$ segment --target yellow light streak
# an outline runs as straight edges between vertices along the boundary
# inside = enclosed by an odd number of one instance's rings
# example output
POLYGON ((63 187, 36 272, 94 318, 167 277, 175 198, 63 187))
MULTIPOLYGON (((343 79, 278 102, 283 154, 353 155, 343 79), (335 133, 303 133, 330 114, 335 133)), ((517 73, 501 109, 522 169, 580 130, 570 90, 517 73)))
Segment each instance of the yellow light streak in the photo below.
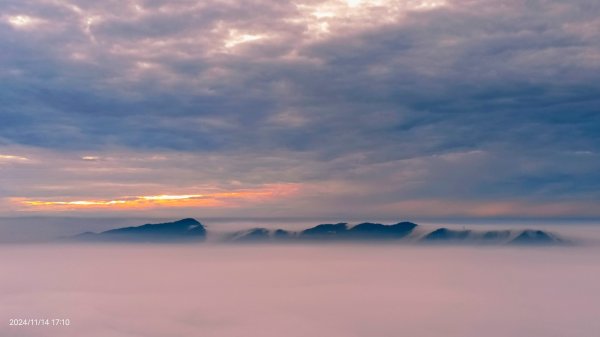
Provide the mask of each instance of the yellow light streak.
POLYGON ((4 160, 9 161, 26 161, 30 160, 26 157, 13 155, 4 155, 0 154, 0 161, 4 160))
POLYGON ((273 184, 257 188, 217 192, 202 194, 166 194, 131 196, 127 196, 114 199, 98 200, 99 199, 81 200, 39 200, 27 198, 12 198, 12 202, 32 209, 55 210, 96 209, 100 208, 105 209, 142 209, 162 207, 231 207, 243 202, 263 202, 293 193, 298 190, 298 184, 273 184))

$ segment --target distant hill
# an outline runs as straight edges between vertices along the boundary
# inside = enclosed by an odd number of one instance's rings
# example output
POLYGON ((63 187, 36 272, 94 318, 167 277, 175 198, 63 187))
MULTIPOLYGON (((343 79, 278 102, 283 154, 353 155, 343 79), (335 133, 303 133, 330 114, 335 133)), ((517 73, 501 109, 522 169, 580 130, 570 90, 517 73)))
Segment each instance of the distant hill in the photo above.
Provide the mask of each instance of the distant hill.
POLYGON ((410 222, 401 222, 390 225, 366 222, 351 227, 346 223, 322 224, 296 232, 287 231, 280 229, 275 230, 264 228, 256 228, 235 232, 226 236, 224 241, 238 243, 294 242, 326 242, 387 241, 426 244, 493 245, 554 245, 567 243, 563 239, 552 233, 539 230, 457 230, 445 228, 440 228, 426 232, 415 233, 418 224, 410 222))
POLYGON ((245 243, 262 243, 272 241, 282 241, 292 239, 294 238, 296 233, 280 229, 273 230, 264 228, 251 228, 253 229, 239 231, 226 235, 224 241, 228 242, 245 243))
POLYGON ((391 225, 386 225, 375 223, 362 223, 350 228, 348 232, 351 236, 355 236, 363 238, 401 238, 411 233, 418 225, 414 223, 410 222, 401 222, 391 225))
MULTIPOLYGON (((221 241, 235 243, 301 242, 334 242, 381 241, 432 244, 507 245, 547 245, 566 244, 565 240, 552 233, 540 230, 457 230, 446 228, 439 228, 425 233, 421 230, 416 232, 418 225, 411 222, 400 222, 388 225, 378 223, 364 222, 351 227, 346 223, 322 224, 300 231, 289 231, 281 229, 254 228, 230 233, 224 236, 221 241)), ((188 218, 173 222, 154 224, 147 224, 140 226, 119 228, 98 233, 87 232, 67 238, 68 241, 87 242, 192 242, 205 241, 207 234, 205 227, 195 219, 188 218)))
POLYGON ((348 232, 347 223, 339 223, 335 224, 321 224, 311 228, 304 230, 298 235, 303 238, 320 239, 324 239, 339 238, 348 232))
POLYGON ((423 237, 421 241, 426 242, 431 242, 452 241, 461 241, 467 239, 471 231, 467 230, 452 230, 445 228, 439 228, 427 234, 423 237))
POLYGON ((323 224, 297 232, 286 231, 281 229, 271 230, 264 228, 257 228, 236 232, 226 236, 225 240, 231 242, 240 242, 299 241, 353 241, 376 240, 389 240, 400 239, 411 233, 418 225, 408 222, 401 222, 393 225, 387 225, 375 223, 362 223, 352 227, 348 227, 347 223, 323 224))
POLYGON ((510 241, 509 244, 516 245, 546 245, 550 244, 564 243, 564 240, 551 233, 546 232, 539 230, 525 230, 520 232, 517 236, 510 241))
POLYGON ((191 218, 188 218, 173 222, 154 224, 147 224, 135 227, 127 227, 110 230, 99 233, 86 232, 66 239, 69 241, 102 242, 179 242, 202 241, 206 239, 206 230, 204 226, 196 220, 191 218))
POLYGON ((520 245, 546 245, 565 244, 566 242, 555 234, 539 230, 492 230, 484 231, 462 230, 453 230, 446 228, 440 228, 428 233, 421 238, 419 242, 426 243, 468 244, 497 244, 520 245))

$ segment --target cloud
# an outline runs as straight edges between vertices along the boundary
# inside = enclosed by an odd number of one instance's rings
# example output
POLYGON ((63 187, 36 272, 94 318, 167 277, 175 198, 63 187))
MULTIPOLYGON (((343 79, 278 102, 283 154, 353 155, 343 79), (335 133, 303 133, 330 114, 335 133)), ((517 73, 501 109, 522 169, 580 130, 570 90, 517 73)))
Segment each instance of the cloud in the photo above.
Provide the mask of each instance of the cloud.
MULTIPOLYGON (((0 69, 0 147, 36 152, 39 166, 19 173, 13 166, 0 196, 60 200, 112 200, 123 195, 195 194, 192 187, 203 185, 221 189, 236 180, 246 189, 269 184, 301 184, 303 192, 288 200, 307 212, 343 214, 345 204, 366 214, 410 199, 473 202, 569 203, 598 200, 600 119, 597 109, 600 90, 600 46, 596 3, 586 0, 565 3, 557 1, 303 1, 295 4, 276 1, 213 1, 205 2, 127 1, 117 4, 86 1, 45 1, 33 3, 9 0, 0 5, 4 20, 0 20, 0 44, 5 46, 0 69), (22 30, 15 22, 40 22, 22 30), (117 185, 124 193, 113 193, 117 185), (166 160, 150 160, 159 155, 166 160)), ((472 214, 466 205, 457 213, 472 214)))
MULTIPOLYGON (((2 245, 2 254, 12 257, 3 264, 4 274, 0 281, 3 304, 0 308, 0 317, 8 321, 0 327, 2 336, 38 337, 41 330, 45 336, 60 337, 146 336, 150 337, 202 335, 224 337, 258 335, 266 337, 341 336, 460 336, 464 337, 544 336, 590 336, 600 329, 597 315, 600 305, 591 296, 597 289, 599 273, 597 257, 600 252, 596 245, 566 249, 503 249, 467 247, 420 248, 390 245, 299 245, 265 247, 229 245, 225 247, 154 245, 91 245, 2 245), (42 318, 68 318, 72 323, 69 327, 45 326, 9 326, 8 319, 42 318), (580 277, 583 269, 587 277, 580 277)), ((570 232, 598 239, 598 233, 595 229, 575 227, 570 232)))
POLYGON ((15 155, 0 154, 0 163, 1 161, 10 162, 24 162, 29 161, 29 158, 21 156, 15 155))

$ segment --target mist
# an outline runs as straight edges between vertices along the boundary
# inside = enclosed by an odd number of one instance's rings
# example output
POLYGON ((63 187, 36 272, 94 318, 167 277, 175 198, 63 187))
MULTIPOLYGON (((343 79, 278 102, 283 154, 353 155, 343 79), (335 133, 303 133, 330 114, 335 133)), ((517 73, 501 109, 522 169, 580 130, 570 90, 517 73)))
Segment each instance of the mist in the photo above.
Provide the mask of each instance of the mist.
POLYGON ((255 336, 267 337, 324 336, 417 336, 422 337, 591 336, 600 331, 600 304, 594 297, 600 284, 599 245, 558 247, 471 247, 352 244, 304 245, 139 245, 21 244, 0 246, 2 275, 0 279, 0 317, 4 322, 0 327, 0 335, 29 337, 48 336, 72 337, 255 336), (70 326, 8 326, 8 320, 15 318, 69 318, 70 326))

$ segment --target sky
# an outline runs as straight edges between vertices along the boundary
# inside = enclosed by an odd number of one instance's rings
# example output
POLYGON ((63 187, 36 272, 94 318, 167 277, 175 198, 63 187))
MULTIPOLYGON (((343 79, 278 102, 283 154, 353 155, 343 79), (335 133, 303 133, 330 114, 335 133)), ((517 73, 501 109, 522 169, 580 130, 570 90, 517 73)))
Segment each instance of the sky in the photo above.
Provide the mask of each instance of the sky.
POLYGON ((3 0, 0 5, 0 217, 60 216, 257 217, 403 218, 600 218, 600 50, 600 3, 596 0, 422 0, 179 1, 3 0))

